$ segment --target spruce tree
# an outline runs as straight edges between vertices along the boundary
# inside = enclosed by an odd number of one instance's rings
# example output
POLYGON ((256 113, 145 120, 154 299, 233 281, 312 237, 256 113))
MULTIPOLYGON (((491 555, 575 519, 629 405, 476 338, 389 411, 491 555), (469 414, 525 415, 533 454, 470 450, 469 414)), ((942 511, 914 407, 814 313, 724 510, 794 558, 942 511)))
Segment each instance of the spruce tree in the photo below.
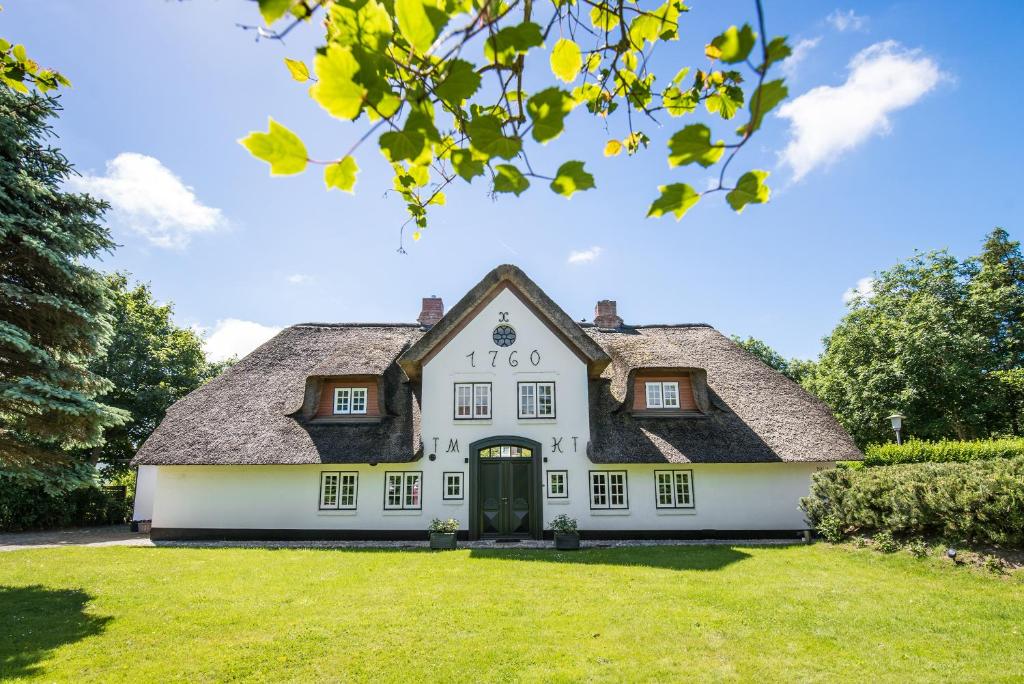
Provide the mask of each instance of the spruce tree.
POLYGON ((103 275, 83 262, 115 247, 106 228, 100 222, 107 205, 87 195, 63 191, 62 185, 74 171, 68 160, 50 142, 53 135, 48 122, 59 110, 57 100, 35 94, 20 95, 6 86, 0 86, 0 465, 25 466, 63 459, 65 451, 100 445, 105 428, 123 423, 129 416, 123 411, 100 403, 96 397, 110 390, 112 384, 88 368, 106 346, 111 334, 107 288, 103 275))

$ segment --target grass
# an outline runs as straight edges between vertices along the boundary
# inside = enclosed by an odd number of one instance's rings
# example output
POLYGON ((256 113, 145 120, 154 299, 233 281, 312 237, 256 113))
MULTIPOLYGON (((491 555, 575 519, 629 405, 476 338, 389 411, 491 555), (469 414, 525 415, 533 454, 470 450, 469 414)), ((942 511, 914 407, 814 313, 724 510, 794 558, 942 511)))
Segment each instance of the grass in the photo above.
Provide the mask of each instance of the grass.
POLYGON ((665 547, 597 549, 573 553, 503 550, 435 553, 414 551, 138 548, 124 547, 43 549, 0 553, 0 678, 90 681, 243 680, 509 681, 876 680, 1020 680, 1024 673, 1024 583, 1019 572, 1010 580, 955 567, 936 559, 819 544, 807 547, 665 547))

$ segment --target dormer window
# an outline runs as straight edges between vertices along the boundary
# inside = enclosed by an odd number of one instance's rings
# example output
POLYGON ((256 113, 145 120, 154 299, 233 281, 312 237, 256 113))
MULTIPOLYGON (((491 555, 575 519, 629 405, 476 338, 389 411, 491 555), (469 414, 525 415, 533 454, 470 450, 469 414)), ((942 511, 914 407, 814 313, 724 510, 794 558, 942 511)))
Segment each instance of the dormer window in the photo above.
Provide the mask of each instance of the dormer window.
POLYGON ((679 392, 679 383, 676 381, 645 381, 646 397, 646 407, 649 409, 680 409, 679 392))
POLYGON ((334 390, 334 409, 333 413, 336 415, 347 415, 354 414, 358 415, 367 413, 367 402, 368 390, 364 387, 336 387, 334 390))

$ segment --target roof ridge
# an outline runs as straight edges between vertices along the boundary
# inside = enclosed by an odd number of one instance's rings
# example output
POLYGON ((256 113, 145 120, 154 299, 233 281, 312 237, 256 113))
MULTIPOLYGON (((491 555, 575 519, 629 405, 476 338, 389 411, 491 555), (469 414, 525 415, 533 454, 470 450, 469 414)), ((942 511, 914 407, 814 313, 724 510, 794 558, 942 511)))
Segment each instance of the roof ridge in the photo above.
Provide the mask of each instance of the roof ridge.
POLYGON ((289 328, 298 328, 302 327, 311 328, 331 328, 352 327, 359 328, 382 327, 417 328, 423 327, 418 323, 396 322, 338 322, 334 323, 322 322, 304 322, 290 325, 289 328))

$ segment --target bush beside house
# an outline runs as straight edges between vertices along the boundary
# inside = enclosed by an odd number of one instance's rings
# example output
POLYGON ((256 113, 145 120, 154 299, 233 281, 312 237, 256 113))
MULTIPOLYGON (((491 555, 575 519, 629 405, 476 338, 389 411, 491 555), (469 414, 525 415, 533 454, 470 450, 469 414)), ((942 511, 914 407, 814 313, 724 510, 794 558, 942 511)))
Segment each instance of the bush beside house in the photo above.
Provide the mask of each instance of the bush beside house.
POLYGON ((829 541, 840 541, 849 535, 888 532, 897 536, 938 536, 978 543, 1024 546, 1024 455, 1012 458, 995 458, 964 463, 919 463, 855 469, 838 468, 817 473, 813 477, 810 496, 801 499, 801 506, 813 527, 829 541))
POLYGON ((900 445, 893 443, 870 445, 865 451, 864 466, 879 466, 909 463, 939 462, 964 462, 1002 458, 1024 457, 1024 438, 1003 438, 998 439, 971 441, 947 440, 934 441, 910 440, 900 445))
POLYGON ((69 468, 57 478, 53 474, 34 470, 16 472, 0 470, 0 532, 14 532, 80 526, 118 524, 126 522, 130 512, 130 500, 121 488, 116 492, 108 492, 98 486, 87 470, 95 471, 84 463, 81 467, 69 468))

